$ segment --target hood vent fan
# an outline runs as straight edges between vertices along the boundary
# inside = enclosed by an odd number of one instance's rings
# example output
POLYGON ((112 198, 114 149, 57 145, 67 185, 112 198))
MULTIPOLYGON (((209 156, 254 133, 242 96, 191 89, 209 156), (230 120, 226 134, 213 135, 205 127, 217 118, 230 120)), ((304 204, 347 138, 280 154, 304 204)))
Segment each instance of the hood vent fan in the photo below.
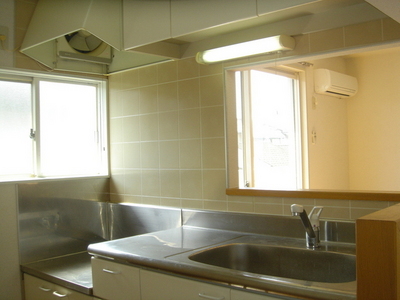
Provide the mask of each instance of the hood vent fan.
POLYGON ((122 30, 122 0, 39 0, 37 4, 26 34, 21 47, 21 52, 51 69, 96 74, 108 74, 136 67, 168 60, 166 57, 141 53, 123 51, 122 30))

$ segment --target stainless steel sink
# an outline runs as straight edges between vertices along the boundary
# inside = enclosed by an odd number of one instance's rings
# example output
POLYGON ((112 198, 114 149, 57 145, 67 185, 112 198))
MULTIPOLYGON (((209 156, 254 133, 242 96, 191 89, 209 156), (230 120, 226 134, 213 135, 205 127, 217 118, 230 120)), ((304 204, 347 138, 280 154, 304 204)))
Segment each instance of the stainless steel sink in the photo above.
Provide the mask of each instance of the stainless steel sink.
POLYGON ((193 254, 189 256, 190 260, 210 265, 264 275, 281 277, 315 282, 334 283, 341 283, 355 281, 356 277, 355 265, 356 261, 355 255, 319 250, 315 250, 285 247, 255 244, 239 243, 233 243, 204 250, 193 254))

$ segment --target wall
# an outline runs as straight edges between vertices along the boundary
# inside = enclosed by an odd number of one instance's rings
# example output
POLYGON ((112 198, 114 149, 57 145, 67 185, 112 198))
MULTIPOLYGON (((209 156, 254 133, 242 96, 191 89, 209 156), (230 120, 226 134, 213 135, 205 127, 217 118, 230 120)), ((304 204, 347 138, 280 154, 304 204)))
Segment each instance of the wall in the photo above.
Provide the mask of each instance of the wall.
POLYGON ((345 190, 349 189, 349 177, 348 172, 349 168, 348 161, 348 140, 347 133, 348 129, 347 118, 347 99, 341 99, 330 96, 318 94, 314 93, 313 78, 313 74, 314 70, 321 68, 329 69, 337 72, 346 73, 346 68, 345 59, 339 57, 314 61, 310 61, 313 65, 306 71, 310 71, 309 78, 311 85, 309 88, 311 94, 308 99, 307 119, 308 125, 308 135, 313 131, 317 134, 314 144, 311 140, 308 141, 309 161, 309 171, 310 175, 309 184, 309 189, 322 189, 345 190))
POLYGON ((391 190, 399 190, 400 160, 391 158, 397 157, 400 146, 400 137, 398 133, 400 126, 400 120, 398 114, 400 110, 400 103, 399 98, 400 88, 398 80, 400 76, 400 50, 396 48, 378 52, 357 55, 347 60, 349 72, 358 78, 360 88, 355 97, 348 102, 349 112, 350 178, 351 188, 357 189, 363 186, 368 186, 372 189, 391 190), (383 173, 386 176, 378 176, 383 173))
POLYGON ((1 255, 0 262, 0 299, 4 300, 13 299, 17 300, 21 298, 21 294, 20 271, 18 255, 18 240, 17 217, 17 193, 15 184, 0 184, 0 218, 1 222, 0 231, 0 251, 1 255))
MULTIPOLYGON (((269 55, 256 58, 239 60, 231 63, 206 66, 197 64, 192 58, 150 66, 117 74, 110 76, 110 116, 111 160, 112 175, 111 182, 111 201, 116 202, 126 202, 152 204, 184 208, 190 208, 285 215, 290 215, 290 205, 294 203, 304 204, 308 212, 313 205, 326 206, 322 217, 352 220, 393 204, 392 202, 378 201, 308 199, 232 196, 225 195, 226 170, 225 161, 223 94, 223 67, 275 59, 269 55)), ((385 19, 296 37, 295 55, 303 55, 350 47, 400 38, 397 22, 385 19)))

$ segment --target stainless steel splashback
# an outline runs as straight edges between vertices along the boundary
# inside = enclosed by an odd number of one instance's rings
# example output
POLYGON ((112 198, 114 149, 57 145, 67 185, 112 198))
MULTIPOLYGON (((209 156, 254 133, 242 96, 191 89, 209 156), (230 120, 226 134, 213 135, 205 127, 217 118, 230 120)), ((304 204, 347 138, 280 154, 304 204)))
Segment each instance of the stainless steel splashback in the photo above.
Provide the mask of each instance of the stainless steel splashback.
POLYGON ((86 251, 88 244, 108 240, 109 235, 108 228, 107 203, 99 201, 107 199, 108 195, 106 188, 109 184, 107 179, 75 180, 51 181, 19 184, 18 188, 20 260, 21 264, 78 252, 86 251))
MULTIPOLYGON (((305 238, 305 230, 299 218, 288 216, 254 214, 236 213, 227 212, 205 211, 182 209, 182 221, 184 226, 204 227, 214 229, 228 230, 242 232, 267 235, 282 236, 294 238, 305 238)), ((355 243, 355 223, 350 221, 322 220, 320 221, 321 235, 321 240, 330 241, 350 243, 355 243)))
POLYGON ((110 239, 116 239, 141 234, 163 230, 174 228, 181 226, 181 210, 182 209, 131 204, 109 204, 110 215, 109 213, 110 221, 110 239))

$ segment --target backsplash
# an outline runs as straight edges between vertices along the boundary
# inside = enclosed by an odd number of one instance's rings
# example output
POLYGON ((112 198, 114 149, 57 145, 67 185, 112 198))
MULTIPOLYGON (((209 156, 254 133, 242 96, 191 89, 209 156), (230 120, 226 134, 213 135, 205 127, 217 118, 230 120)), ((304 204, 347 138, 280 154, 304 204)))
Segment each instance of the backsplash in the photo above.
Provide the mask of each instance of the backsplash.
MULTIPOLYGON (((309 199, 263 197, 228 196, 225 193, 226 179, 224 125, 224 108, 223 63, 207 66, 197 64, 193 58, 150 66, 121 73, 110 76, 110 125, 111 153, 111 201, 160 205, 181 208, 282 215, 290 215, 290 205, 296 203, 304 205, 308 212, 315 205, 321 205, 325 207, 321 217, 327 218, 353 220, 396 203, 384 201, 309 199)), ((299 46, 296 50, 298 54, 328 50, 318 48, 322 43, 324 35, 317 33, 318 37, 313 34, 296 37, 299 46)), ((387 20, 365 23, 366 28, 374 26, 384 29, 387 20)), ((338 33, 349 34, 353 28, 337 29, 338 33)), ((329 42, 331 47, 335 49, 346 45, 329 42)), ((254 62, 254 59, 240 61, 240 63, 254 62)), ((372 43, 378 41, 358 41, 362 43, 372 43)), ((329 38, 330 30, 325 37, 329 38)))

